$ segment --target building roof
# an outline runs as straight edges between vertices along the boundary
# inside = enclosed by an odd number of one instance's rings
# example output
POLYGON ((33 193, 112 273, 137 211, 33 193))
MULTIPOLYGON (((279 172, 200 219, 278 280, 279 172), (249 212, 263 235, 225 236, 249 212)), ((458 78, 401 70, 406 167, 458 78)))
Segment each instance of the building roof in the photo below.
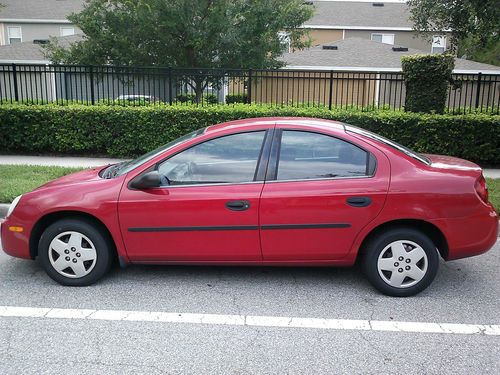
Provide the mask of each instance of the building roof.
MULTIPOLYGON (((394 51, 392 47, 403 47, 401 46, 391 45, 366 39, 356 38, 349 38, 328 43, 328 45, 337 47, 337 49, 323 49, 323 45, 317 46, 307 49, 290 53, 285 53, 282 57, 282 61, 286 63, 287 68, 298 69, 323 70, 370 71, 390 71, 394 72, 401 71, 401 56, 420 54, 429 54, 427 52, 410 48, 405 51, 394 51)), ((500 67, 476 62, 459 58, 455 58, 455 72, 459 73, 462 72, 472 73, 476 72, 491 73, 500 73, 500 67)))
MULTIPOLYGON (((29 63, 33 64, 40 63, 50 63, 44 54, 43 45, 35 43, 32 41, 27 41, 29 42, 16 43, 9 45, 0 46, 0 63, 29 63)), ((66 47, 75 42, 82 40, 83 34, 69 36, 56 38, 60 47, 66 47)))
POLYGON ((381 29, 388 30, 394 28, 411 30, 412 24, 409 20, 409 11, 406 3, 389 3, 375 0, 371 2, 327 1, 312 1, 315 11, 313 17, 304 23, 304 27, 316 28, 312 26, 318 26, 326 28, 381 29), (374 6, 374 4, 383 4, 383 6, 374 6))
POLYGON ((6 6, 0 9, 0 22, 8 22, 49 21, 61 21, 66 20, 68 15, 74 12, 80 12, 83 8, 84 0, 1 0, 0 3, 6 6))

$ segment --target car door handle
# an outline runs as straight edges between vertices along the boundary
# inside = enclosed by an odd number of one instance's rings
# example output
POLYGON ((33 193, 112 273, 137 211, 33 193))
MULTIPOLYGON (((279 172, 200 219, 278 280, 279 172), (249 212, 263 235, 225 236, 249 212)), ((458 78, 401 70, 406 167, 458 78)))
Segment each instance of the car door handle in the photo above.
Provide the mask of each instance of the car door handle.
POLYGON ((231 210, 236 211, 242 211, 246 210, 250 208, 250 202, 246 200, 236 200, 234 201, 230 201, 226 202, 226 207, 231 210))
POLYGON ((365 207, 370 205, 372 201, 371 202, 371 198, 367 197, 348 197, 346 201, 348 205, 352 206, 353 207, 365 207))

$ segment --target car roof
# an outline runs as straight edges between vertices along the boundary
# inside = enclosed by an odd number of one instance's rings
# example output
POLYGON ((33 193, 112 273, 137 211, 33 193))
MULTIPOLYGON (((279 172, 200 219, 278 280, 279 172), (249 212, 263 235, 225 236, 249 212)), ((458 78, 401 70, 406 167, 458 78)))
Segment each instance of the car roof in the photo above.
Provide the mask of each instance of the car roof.
POLYGON ((254 127, 258 128, 261 127, 266 128, 274 126, 275 124, 280 125, 297 125, 307 127, 309 126, 314 127, 320 127, 338 130, 345 131, 345 125, 342 123, 337 121, 313 118, 297 117, 263 117, 259 118, 250 118, 230 121, 206 127, 205 134, 215 132, 222 132, 228 130, 235 130, 239 128, 249 128, 254 127))

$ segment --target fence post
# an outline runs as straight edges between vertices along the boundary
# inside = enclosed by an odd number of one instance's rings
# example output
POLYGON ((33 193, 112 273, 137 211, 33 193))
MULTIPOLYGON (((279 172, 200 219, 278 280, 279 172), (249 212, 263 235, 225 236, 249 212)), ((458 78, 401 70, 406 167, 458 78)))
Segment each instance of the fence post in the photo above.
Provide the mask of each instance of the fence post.
POLYGON ((481 85, 482 73, 480 72, 478 73, 477 84, 476 97, 475 102, 475 106, 476 110, 479 106, 480 94, 481 85))
POLYGON ((94 76, 93 67, 91 64, 90 69, 90 80, 91 98, 91 104, 94 105, 95 103, 94 83, 94 76))
POLYGON ((169 105, 172 105, 173 101, 172 94, 172 67, 169 67, 168 70, 168 89, 169 101, 169 105))
POLYGON ((15 101, 19 101, 18 83, 17 76, 17 71, 16 64, 13 63, 12 66, 13 77, 14 95, 15 101))
POLYGON ((247 104, 251 104, 252 96, 252 69, 249 69, 248 74, 247 92, 247 104))
POLYGON ((334 72, 332 69, 330 72, 329 93, 329 110, 332 110, 332 106, 333 92, 333 78, 334 72))

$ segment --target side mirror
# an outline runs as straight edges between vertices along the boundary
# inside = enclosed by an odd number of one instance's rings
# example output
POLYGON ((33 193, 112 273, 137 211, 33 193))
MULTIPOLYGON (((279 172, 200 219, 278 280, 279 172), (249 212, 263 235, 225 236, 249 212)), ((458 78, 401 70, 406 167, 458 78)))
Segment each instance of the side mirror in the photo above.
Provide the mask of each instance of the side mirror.
POLYGON ((160 187, 161 182, 160 175, 157 171, 152 171, 141 175, 132 180, 130 184, 131 188, 140 190, 149 189, 153 188, 160 187))

